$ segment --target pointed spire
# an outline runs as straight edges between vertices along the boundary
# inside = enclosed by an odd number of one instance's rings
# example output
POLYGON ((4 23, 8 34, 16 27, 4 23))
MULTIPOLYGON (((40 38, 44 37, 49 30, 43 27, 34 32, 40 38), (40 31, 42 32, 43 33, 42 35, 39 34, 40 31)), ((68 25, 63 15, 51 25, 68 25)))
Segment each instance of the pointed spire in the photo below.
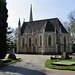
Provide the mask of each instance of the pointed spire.
POLYGON ((28 21, 33 21, 32 9, 32 4, 30 4, 30 20, 28 21))
POLYGON ((18 28, 22 27, 21 26, 21 24, 20 19, 19 17, 18 28))
POLYGON ((25 18, 23 18, 23 22, 25 22, 25 18))
POLYGON ((20 17, 19 20, 18 25, 21 25, 20 21, 20 17))

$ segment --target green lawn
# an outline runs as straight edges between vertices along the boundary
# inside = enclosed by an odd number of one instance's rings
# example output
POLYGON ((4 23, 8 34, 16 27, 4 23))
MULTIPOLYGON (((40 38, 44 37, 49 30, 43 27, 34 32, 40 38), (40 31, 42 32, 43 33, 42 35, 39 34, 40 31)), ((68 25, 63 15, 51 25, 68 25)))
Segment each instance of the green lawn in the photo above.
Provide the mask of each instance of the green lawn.
MULTIPOLYGON (((14 63, 22 61, 22 59, 15 59, 17 60, 9 59, 12 61, 8 63, 4 63, 3 65, 0 65, 0 67, 6 66, 11 64, 14 63)), ((5 59, 7 59, 6 57, 5 59)))
POLYGON ((71 61, 75 62, 75 59, 62 60, 57 60, 59 59, 55 60, 47 59, 45 63, 45 67, 54 69, 67 70, 75 70, 75 66, 59 66, 53 65, 50 63, 54 62, 65 61, 71 61))
POLYGON ((4 63, 4 65, 8 65, 14 63, 21 61, 23 60, 21 59, 19 59, 15 60, 11 59, 11 62, 8 63, 4 63))

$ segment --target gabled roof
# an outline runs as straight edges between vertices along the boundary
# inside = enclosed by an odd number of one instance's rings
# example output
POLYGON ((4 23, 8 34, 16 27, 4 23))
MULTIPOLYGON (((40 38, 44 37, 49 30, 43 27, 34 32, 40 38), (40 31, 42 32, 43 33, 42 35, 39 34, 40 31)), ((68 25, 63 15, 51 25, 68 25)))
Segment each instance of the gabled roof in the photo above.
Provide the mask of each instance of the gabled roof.
POLYGON ((27 22, 23 23, 22 27, 21 28, 21 34, 25 33, 23 32, 30 33, 33 31, 34 32, 40 31, 43 26, 44 25, 46 21, 30 21, 32 22, 27 22))
POLYGON ((33 31, 34 32, 38 32, 36 31, 40 32, 45 25, 45 30, 46 32, 49 31, 51 32, 52 31, 53 33, 55 26, 57 31, 59 31, 60 27, 62 32, 63 33, 67 33, 66 29, 65 29, 61 23, 58 18, 54 18, 52 19, 40 20, 36 21, 26 22, 24 22, 21 28, 21 35, 24 33, 31 33, 33 31))
POLYGON ((61 23, 59 20, 59 24, 61 28, 61 32, 64 33, 69 33, 67 31, 61 23))
POLYGON ((23 34, 26 28, 26 23, 24 21, 23 24, 21 28, 21 36, 23 34))
POLYGON ((54 26, 48 21, 47 21, 45 30, 46 32, 49 31, 47 32, 51 31, 54 32, 54 26))

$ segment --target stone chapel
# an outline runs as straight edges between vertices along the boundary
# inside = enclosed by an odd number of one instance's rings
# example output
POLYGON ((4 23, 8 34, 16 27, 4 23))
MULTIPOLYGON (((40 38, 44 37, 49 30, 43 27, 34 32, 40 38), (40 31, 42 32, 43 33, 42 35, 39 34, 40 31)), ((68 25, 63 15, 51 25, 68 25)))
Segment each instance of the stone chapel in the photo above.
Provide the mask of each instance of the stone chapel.
POLYGON ((64 44, 66 44, 66 52, 68 53, 72 53, 71 45, 70 40, 70 32, 67 31, 59 20, 60 19, 56 18, 41 20, 33 21, 32 11, 32 7, 31 5, 30 12, 30 21, 28 22, 26 22, 24 21, 21 27, 20 19, 19 18, 18 29, 18 38, 17 49, 17 53, 30 53, 35 54, 33 53, 38 54, 59 54, 63 52, 64 48, 64 44))

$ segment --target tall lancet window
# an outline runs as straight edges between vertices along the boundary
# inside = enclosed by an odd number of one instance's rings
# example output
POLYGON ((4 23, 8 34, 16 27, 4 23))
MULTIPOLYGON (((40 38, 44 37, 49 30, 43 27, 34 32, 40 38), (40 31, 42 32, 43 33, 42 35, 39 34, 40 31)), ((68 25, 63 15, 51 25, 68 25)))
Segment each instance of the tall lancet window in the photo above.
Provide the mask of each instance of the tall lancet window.
POLYGON ((31 38, 29 36, 29 47, 31 47, 31 38))
POLYGON ((22 40, 22 47, 24 47, 25 41, 24 37, 22 40))
POLYGON ((66 46, 66 36, 64 36, 64 43, 66 46))
POLYGON ((51 35, 49 35, 48 38, 48 46, 51 46, 51 35))
POLYGON ((42 36, 40 36, 40 48, 42 45, 42 36))
POLYGON ((66 51, 66 36, 64 36, 64 51, 66 51))
POLYGON ((35 45, 37 45, 37 37, 35 37, 35 45))

